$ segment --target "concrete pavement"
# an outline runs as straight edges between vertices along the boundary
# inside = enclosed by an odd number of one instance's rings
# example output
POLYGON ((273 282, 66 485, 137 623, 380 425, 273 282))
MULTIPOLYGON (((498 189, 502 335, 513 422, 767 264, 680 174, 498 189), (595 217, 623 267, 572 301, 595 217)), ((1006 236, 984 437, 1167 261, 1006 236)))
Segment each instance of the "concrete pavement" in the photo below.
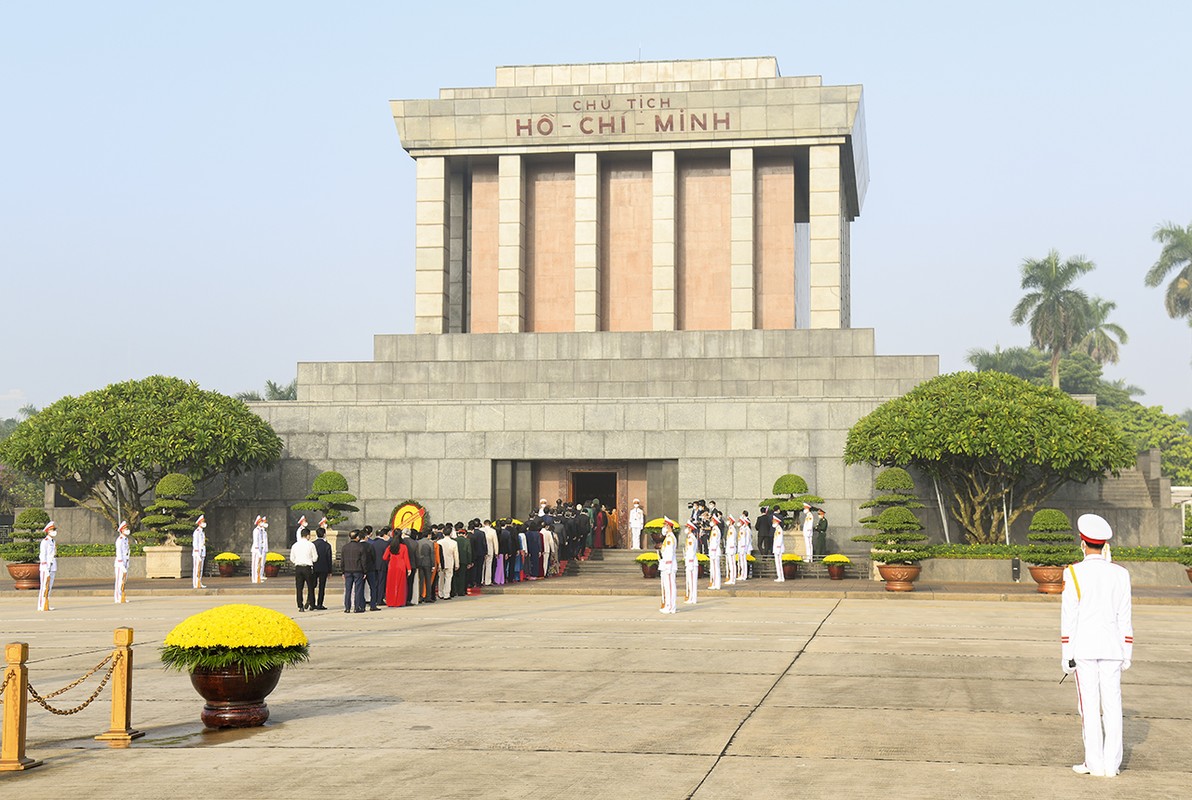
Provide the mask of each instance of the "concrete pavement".
MULTIPOLYGON (((1058 608, 1055 603, 955 602, 919 599, 712 597, 665 617, 652 597, 528 593, 461 598, 426 606, 354 615, 334 611, 294 614, 312 641, 310 664, 288 669, 270 700, 269 725, 249 731, 209 731, 199 721, 200 700, 184 675, 162 671, 155 654, 165 633, 183 617, 222 602, 254 602, 290 613, 289 594, 262 591, 212 596, 136 596, 123 608, 89 595, 60 596, 53 613, 37 614, 29 593, 0 599, 3 641, 29 641, 31 682, 42 693, 67 684, 103 657, 118 625, 136 628, 134 725, 148 733, 128 750, 109 750, 89 738, 107 728, 109 694, 78 716, 57 717, 31 707, 28 754, 46 763, 27 773, 0 773, 0 794, 40 798, 70 796, 155 798, 176 794, 263 798, 374 792, 405 796, 530 798, 629 797, 673 798, 830 797, 1072 797, 1172 798, 1185 796, 1192 773, 1192 695, 1187 690, 1192 609, 1168 604, 1136 607, 1136 660, 1125 678, 1126 771, 1114 780, 1076 776, 1067 767, 1082 758, 1073 681, 1058 686, 1058 608)), ((90 682, 55 701, 66 707, 85 698, 90 682)))

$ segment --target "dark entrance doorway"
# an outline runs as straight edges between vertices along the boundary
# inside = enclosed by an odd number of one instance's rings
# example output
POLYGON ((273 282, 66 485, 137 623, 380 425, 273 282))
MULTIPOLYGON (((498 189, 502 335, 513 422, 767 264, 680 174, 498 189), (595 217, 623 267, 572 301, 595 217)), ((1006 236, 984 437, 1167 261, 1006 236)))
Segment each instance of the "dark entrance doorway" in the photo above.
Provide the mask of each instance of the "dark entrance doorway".
POLYGON ((571 496, 572 502, 583 502, 586 506, 592 499, 597 499, 609 509, 618 508, 617 499, 617 472, 572 472, 571 496))

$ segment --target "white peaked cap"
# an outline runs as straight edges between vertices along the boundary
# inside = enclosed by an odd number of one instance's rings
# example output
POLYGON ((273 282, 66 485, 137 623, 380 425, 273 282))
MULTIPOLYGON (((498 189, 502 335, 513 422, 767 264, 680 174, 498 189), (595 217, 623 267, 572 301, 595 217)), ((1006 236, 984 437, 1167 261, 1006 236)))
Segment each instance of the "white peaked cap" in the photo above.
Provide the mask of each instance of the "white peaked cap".
POLYGON ((1095 544, 1101 544, 1111 539, 1113 535, 1112 528, 1105 519, 1095 514, 1082 514, 1077 521, 1077 529, 1082 539, 1095 544))
POLYGON ((129 529, 129 524, 125 521, 121 521, 118 527, 118 531, 124 531, 129 529))
POLYGON ((56 528, 56 523, 51 520, 43 527, 43 533, 47 533, 51 530, 56 528))

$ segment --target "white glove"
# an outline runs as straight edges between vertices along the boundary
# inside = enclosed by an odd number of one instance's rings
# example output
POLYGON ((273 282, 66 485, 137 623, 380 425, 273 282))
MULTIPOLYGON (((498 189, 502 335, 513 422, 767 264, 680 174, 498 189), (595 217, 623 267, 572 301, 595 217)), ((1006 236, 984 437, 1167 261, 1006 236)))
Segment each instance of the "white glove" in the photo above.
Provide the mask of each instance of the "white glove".
POLYGON ((1129 659, 1123 660, 1121 668, 1123 672, 1129 669, 1132 663, 1129 659))
POLYGON ((1061 665, 1062 669, 1065 674, 1073 674, 1076 670, 1074 663, 1070 660, 1066 659, 1061 659, 1061 665))

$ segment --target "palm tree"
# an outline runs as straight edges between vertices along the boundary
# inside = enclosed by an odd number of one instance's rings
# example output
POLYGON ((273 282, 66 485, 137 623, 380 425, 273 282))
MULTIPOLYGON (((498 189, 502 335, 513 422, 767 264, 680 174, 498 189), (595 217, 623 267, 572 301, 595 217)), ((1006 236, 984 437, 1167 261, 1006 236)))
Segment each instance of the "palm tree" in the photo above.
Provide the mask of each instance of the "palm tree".
POLYGON ((1076 278, 1095 269, 1095 264, 1081 256, 1073 257, 1061 263, 1058 251, 1052 249, 1045 258, 1038 260, 1025 259, 1021 266, 1021 287, 1029 291, 1017 304, 1011 315, 1011 322, 1019 326, 1028 320, 1032 343, 1050 354, 1050 370, 1052 387, 1059 387, 1059 362, 1062 355, 1075 347, 1088 330, 1089 299, 1084 292, 1071 286, 1076 278))
POLYGON ((1116 307, 1116 303, 1094 296, 1089 302, 1088 315, 1088 331, 1078 344, 1078 350, 1088 355, 1101 366, 1107 363, 1117 363, 1119 359, 1119 344, 1128 343, 1127 333, 1118 325, 1108 321, 1108 316, 1116 307))
POLYGON ((1175 273, 1167 287, 1165 298, 1165 309, 1171 318, 1187 317, 1192 326, 1192 223, 1186 229, 1169 222, 1155 230, 1153 239, 1163 245, 1159 258, 1146 274, 1145 282, 1148 287, 1158 287, 1170 271, 1175 273))

